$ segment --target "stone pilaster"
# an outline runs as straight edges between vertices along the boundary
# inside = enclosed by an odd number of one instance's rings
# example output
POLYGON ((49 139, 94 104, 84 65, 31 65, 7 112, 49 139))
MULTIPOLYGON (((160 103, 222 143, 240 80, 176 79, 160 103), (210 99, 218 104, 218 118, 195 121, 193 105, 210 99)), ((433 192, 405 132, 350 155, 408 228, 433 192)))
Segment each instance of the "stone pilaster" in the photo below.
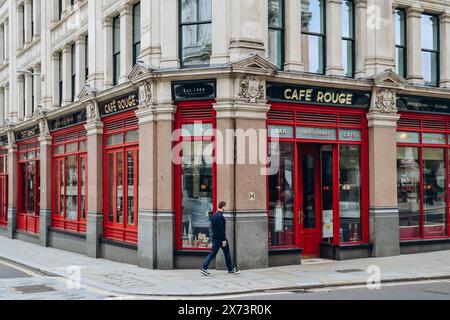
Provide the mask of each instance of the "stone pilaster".
MULTIPOLYGON (((113 49, 113 18, 109 17, 105 17, 103 21, 103 35, 104 47, 105 51, 100 53, 104 56, 103 62, 104 68, 102 68, 104 71, 104 88, 107 89, 113 85, 113 59, 112 55, 113 49)), ((92 43, 91 38, 89 36, 89 48, 91 48, 90 44, 92 43)), ((91 55, 89 60, 90 62, 92 58, 97 59, 91 55)), ((89 79, 88 84, 92 81, 89 79)))
POLYGON ((76 64, 76 80, 75 93, 76 97, 79 94, 83 87, 85 83, 86 75, 85 60, 86 62, 86 38, 85 36, 81 36, 77 38, 76 43, 76 47, 75 51, 76 61, 75 66, 76 64))
POLYGON ((41 32, 41 14, 42 16, 41 9, 41 1, 43 0, 33 0, 32 6, 33 4, 33 11, 34 31, 33 38, 40 36, 41 32))
POLYGON ((32 40, 32 32, 31 28, 32 20, 32 5, 31 0, 25 0, 24 3, 24 23, 25 33, 25 37, 24 41, 26 44, 31 42, 32 40))
POLYGON ((16 230, 17 224, 17 205, 18 197, 17 199, 18 185, 18 168, 17 164, 18 158, 17 147, 14 136, 14 133, 11 129, 8 133, 8 191, 8 227, 7 225, 8 238, 13 239, 16 230))
POLYGON ((150 81, 145 81, 140 84, 140 90, 139 98, 140 106, 136 114, 139 120, 139 136, 141 137, 139 147, 139 201, 138 232, 138 266, 153 269, 156 267, 157 222, 156 197, 156 150, 153 143, 148 143, 148 141, 156 141, 156 128, 155 117, 153 107, 153 86, 150 81))
POLYGON ((440 39, 441 63, 440 68, 441 72, 440 79, 440 86, 444 88, 450 88, 450 9, 440 16, 440 39))
POLYGON ((45 247, 49 246, 49 233, 51 225, 52 209, 51 201, 52 197, 51 190, 51 182, 53 178, 51 162, 52 164, 52 137, 51 137, 46 119, 42 117, 39 121, 40 133, 38 140, 40 144, 40 212, 39 227, 40 229, 39 234, 40 244, 45 247))
MULTIPOLYGON (((103 39, 107 34, 103 29, 103 20, 97 18, 103 16, 103 5, 102 1, 88 1, 88 32, 89 36, 88 41, 89 53, 89 77, 87 82, 93 89, 99 90, 103 89, 106 76, 105 72, 105 62, 111 62, 108 60, 105 61, 105 52, 109 47, 107 46, 108 42, 103 39)), ((109 39, 111 41, 112 33, 109 39)), ((107 69, 111 69, 109 66, 107 69)), ((111 66, 112 64, 107 65, 111 66)))
POLYGON ((301 28, 301 2, 296 0, 285 0, 285 26, 286 30, 285 32, 286 36, 285 53, 285 62, 284 69, 287 71, 303 71, 304 69, 302 61, 302 55, 298 53, 302 53, 301 28))
POLYGON ((173 14, 178 11, 178 0, 161 0, 160 4, 161 8, 161 17, 165 17, 161 21, 161 34, 164 35, 161 39, 161 55, 160 68, 175 68, 179 67, 178 46, 178 14, 173 14))
POLYGON ((422 85, 423 83, 422 65, 421 54, 421 15, 424 10, 420 7, 416 6, 412 6, 407 8, 407 65, 408 67, 407 78, 410 83, 416 85, 422 85))
POLYGON ((355 47, 355 78, 365 78, 365 62, 367 51, 366 35, 367 31, 367 16, 366 18, 367 10, 367 0, 355 0, 355 40, 356 38, 355 47))
POLYGON ((327 19, 326 24, 326 74, 336 76, 342 76, 344 72, 342 64, 342 0, 326 0, 326 15, 327 19))
POLYGON ((373 257, 395 256, 400 254, 399 237, 399 214, 397 204, 397 192, 396 141, 396 128, 399 117, 396 107, 396 94, 392 89, 382 88, 375 88, 373 94, 372 106, 367 116, 369 129, 369 161, 370 219, 370 240, 373 247, 373 257))
POLYGON ((124 83, 128 81, 128 74, 130 73, 132 66, 133 58, 132 41, 133 27, 132 6, 126 3, 120 10, 120 37, 121 63, 119 83, 124 83))
POLYGON ((100 239, 103 233, 103 222, 104 218, 103 205, 103 124, 101 121, 97 103, 96 101, 89 101, 86 103, 87 121, 85 128, 87 132, 88 168, 88 206, 87 210, 86 251, 87 256, 95 258, 99 258, 101 254, 100 239))
POLYGON ((19 119, 23 120, 25 116, 25 97, 23 96, 25 93, 25 78, 22 74, 17 77, 17 86, 16 86, 18 93, 18 99, 16 100, 16 96, 12 101, 18 101, 17 102, 18 112, 19 119))
POLYGON ((71 74, 72 56, 71 45, 65 45, 62 51, 62 69, 63 83, 62 102, 63 106, 70 104, 72 101, 72 81, 71 74))
POLYGON ((25 91, 24 89, 25 97, 25 109, 24 120, 26 120, 31 119, 32 115, 32 94, 33 80, 33 76, 30 72, 24 75, 25 80, 24 85, 25 91))
POLYGON ((218 64, 224 64, 229 62, 229 33, 228 31, 230 27, 229 20, 230 22, 230 0, 224 0, 212 2, 212 46, 211 65, 218 64))

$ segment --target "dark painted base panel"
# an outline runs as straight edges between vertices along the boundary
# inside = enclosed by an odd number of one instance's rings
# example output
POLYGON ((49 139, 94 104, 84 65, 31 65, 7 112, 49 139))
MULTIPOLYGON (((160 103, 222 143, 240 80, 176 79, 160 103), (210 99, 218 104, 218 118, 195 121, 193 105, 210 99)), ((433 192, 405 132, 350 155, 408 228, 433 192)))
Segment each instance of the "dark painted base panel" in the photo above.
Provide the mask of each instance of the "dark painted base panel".
MULTIPOLYGON (((209 252, 176 252, 174 258, 174 269, 200 269, 206 258, 209 252)), ((216 270, 216 263, 214 259, 208 268, 211 270, 216 270)), ((217 253, 221 255, 221 252, 217 253)))
POLYGON ((400 248, 401 254, 411 254, 424 253, 440 251, 450 250, 450 239, 443 240, 435 240, 413 241, 400 242, 400 248))
POLYGON ((49 246, 57 249, 64 250, 84 255, 86 255, 86 237, 83 235, 74 234, 69 232, 57 230, 53 229, 49 234, 49 246))
POLYGON ((30 234, 22 231, 16 231, 14 235, 14 238, 21 241, 32 243, 38 245, 40 245, 39 235, 30 234))
POLYGON ((7 228, 2 226, 0 226, 0 236, 7 237, 8 237, 8 235, 7 228))
POLYGON ((340 261, 347 260, 360 259, 367 258, 371 257, 371 246, 367 244, 363 245, 336 246, 327 244, 321 244, 320 250, 322 259, 323 258, 340 261))
POLYGON ((138 263, 138 259, 137 246, 130 245, 106 240, 102 240, 101 245, 101 257, 105 259, 117 262, 135 265, 139 264, 138 263))
POLYGON ((273 250, 269 251, 269 267, 273 267, 293 265, 301 265, 301 259, 302 249, 282 249, 280 250, 273 250))

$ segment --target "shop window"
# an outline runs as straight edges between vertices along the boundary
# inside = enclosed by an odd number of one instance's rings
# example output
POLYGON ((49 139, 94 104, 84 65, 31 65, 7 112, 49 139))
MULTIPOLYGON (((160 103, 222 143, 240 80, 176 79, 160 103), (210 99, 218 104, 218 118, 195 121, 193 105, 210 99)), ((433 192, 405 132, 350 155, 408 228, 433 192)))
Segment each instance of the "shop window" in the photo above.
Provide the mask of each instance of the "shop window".
POLYGON ((284 62, 284 41, 285 43, 284 34, 284 0, 268 0, 268 22, 269 28, 268 39, 269 59, 281 69, 283 68, 284 62))
POLYGON ((306 72, 324 74, 325 72, 325 0, 302 0, 301 5, 301 33, 302 48, 306 48, 302 52, 302 59, 306 72))
POLYGON ((269 183, 269 190, 272 190, 268 193, 269 201, 269 246, 274 247, 295 246, 294 197, 294 144, 285 142, 278 143, 273 141, 269 148, 270 153, 269 156, 270 162, 279 164, 279 169, 274 175, 270 175, 268 179, 269 183))
POLYGON ((339 187, 340 193, 339 197, 340 203, 340 236, 341 242, 358 242, 362 240, 361 192, 361 153, 360 146, 346 145, 340 145, 339 169, 339 187))
POLYGON ((209 65, 212 51, 212 37, 211 33, 212 27, 212 13, 211 0, 179 0, 180 12, 180 48, 181 66, 190 66, 209 65))
POLYGON ((104 180, 105 200, 105 237, 114 240, 131 243, 137 243, 137 238, 138 196, 138 187, 139 183, 138 178, 139 142, 138 127, 137 120, 133 114, 128 112, 119 119, 105 119, 105 176, 104 180))
POLYGON ((87 155, 85 147, 86 139, 86 132, 82 130, 59 135, 54 137, 53 162, 54 173, 53 178, 53 185, 55 196, 53 200, 53 212, 52 223, 53 227, 80 233, 86 232, 87 198, 87 155))
POLYGON ((8 152, 6 148, 1 148, 0 151, 0 225, 7 226, 8 214, 8 152))
POLYGON ((19 149, 18 154, 19 158, 18 167, 19 186, 18 201, 18 214, 17 229, 33 233, 39 233, 39 219, 40 197, 40 182, 39 169, 40 147, 38 142, 30 141, 32 142, 22 142, 18 144, 19 149))

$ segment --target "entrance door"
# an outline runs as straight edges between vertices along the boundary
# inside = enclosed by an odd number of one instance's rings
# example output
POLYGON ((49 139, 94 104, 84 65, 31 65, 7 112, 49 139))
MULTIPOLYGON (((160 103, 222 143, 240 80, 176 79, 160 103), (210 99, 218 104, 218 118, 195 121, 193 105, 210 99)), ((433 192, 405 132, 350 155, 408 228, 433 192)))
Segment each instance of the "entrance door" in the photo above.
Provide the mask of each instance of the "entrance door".
POLYGON ((320 214, 321 210, 320 177, 320 145, 305 145, 301 144, 299 150, 299 200, 299 211, 300 237, 300 244, 303 249, 303 257, 316 257, 320 256, 321 220, 320 214))

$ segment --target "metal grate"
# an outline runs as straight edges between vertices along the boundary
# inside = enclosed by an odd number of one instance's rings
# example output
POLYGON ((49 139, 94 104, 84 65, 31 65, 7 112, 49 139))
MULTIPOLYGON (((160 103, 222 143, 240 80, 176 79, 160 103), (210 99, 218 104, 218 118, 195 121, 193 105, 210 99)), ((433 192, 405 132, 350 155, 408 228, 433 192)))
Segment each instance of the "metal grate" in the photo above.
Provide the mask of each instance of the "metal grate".
POLYGON ((138 121, 137 117, 131 117, 133 118, 122 119, 106 123, 105 126, 105 130, 106 132, 111 131, 126 129, 130 127, 138 125, 138 121))
POLYGON ((268 114, 268 119, 270 120, 289 121, 293 121, 295 117, 294 115, 294 111, 280 110, 270 110, 268 114))
POLYGON ((337 114, 330 114, 310 113, 302 113, 298 112, 296 117, 298 122, 309 122, 320 123, 333 124, 337 124, 337 120, 338 118, 337 114))
POLYGON ((422 127, 425 129, 431 129, 444 130, 448 129, 446 127, 446 123, 445 121, 427 120, 423 120, 422 123, 422 127))
POLYGON ((420 120, 416 119, 404 118, 403 117, 399 120, 398 125, 400 127, 415 128, 420 129, 421 127, 421 125, 420 120))
POLYGON ((342 114, 339 116, 339 120, 340 124, 351 125, 361 125, 363 121, 363 119, 361 115, 348 115, 342 114))
POLYGON ((181 111, 181 119, 184 120, 205 120, 213 118, 213 109, 210 107, 206 108, 182 108, 181 111))
POLYGON ((22 294, 27 294, 42 293, 53 292, 57 291, 57 290, 53 288, 46 285, 28 285, 30 286, 25 286, 13 287, 12 289, 22 294))
POLYGON ((364 272, 364 270, 358 269, 344 269, 342 270, 334 270, 338 273, 355 273, 364 272))

